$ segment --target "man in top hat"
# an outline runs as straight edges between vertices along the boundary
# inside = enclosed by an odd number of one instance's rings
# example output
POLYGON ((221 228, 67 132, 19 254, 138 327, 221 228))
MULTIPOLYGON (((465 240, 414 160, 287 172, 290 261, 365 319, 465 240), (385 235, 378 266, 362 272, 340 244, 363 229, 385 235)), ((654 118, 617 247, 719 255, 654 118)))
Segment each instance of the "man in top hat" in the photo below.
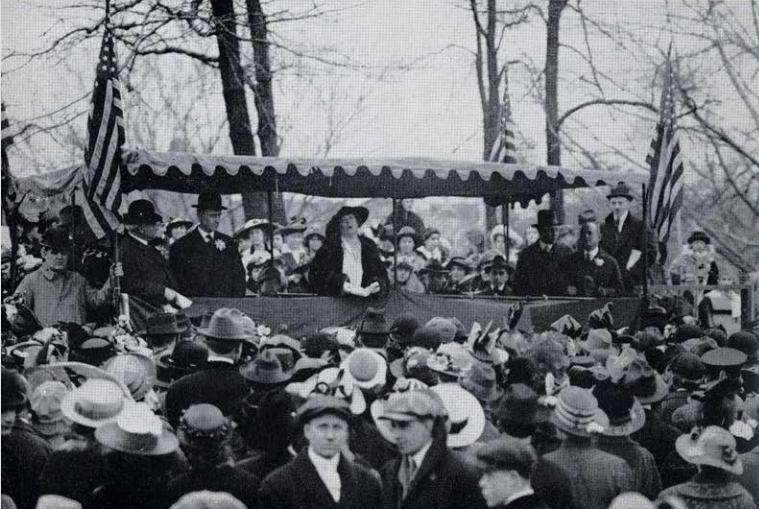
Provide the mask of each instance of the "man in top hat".
POLYGON ((629 293, 634 290, 634 286, 643 284, 647 268, 644 264, 643 253, 647 251, 648 267, 656 263, 657 247, 651 229, 647 238, 645 236, 645 226, 642 220, 632 216, 629 209, 634 198, 626 184, 621 181, 607 196, 613 211, 606 218, 601 227, 601 238, 600 247, 616 259, 622 274, 625 291, 629 293))
POLYGON ((343 206, 327 224, 325 243, 317 253, 310 265, 309 279, 315 292, 320 294, 333 296, 354 295, 365 297, 386 294, 389 286, 388 275, 375 244, 367 238, 358 234, 359 227, 368 219, 369 211, 364 207, 353 207, 343 206))
POLYGON ((391 394, 387 401, 378 401, 373 404, 372 412, 378 427, 398 448, 400 456, 387 462, 382 470, 384 509, 422 509, 485 508, 486 504, 479 490, 477 473, 447 447, 447 413, 440 397, 428 388, 391 394))
POLYGON ((479 483, 484 498, 488 506, 492 508, 513 509, 548 509, 547 505, 535 494, 530 479, 537 461, 536 453, 529 444, 518 441, 503 438, 489 442, 477 451, 477 458, 483 465, 485 471, 479 483))
POLYGON ((485 268, 485 272, 490 275, 487 288, 476 293, 479 295, 490 296, 506 296, 513 295, 513 290, 509 284, 509 280, 514 274, 515 269, 511 264, 507 262, 503 256, 497 254, 493 259, 485 268))
MULTIPOLYGON (((92 288, 81 275, 67 269, 70 245, 70 239, 67 231, 56 227, 46 231, 41 240, 43 263, 42 267, 24 278, 16 290, 15 295, 23 297, 25 303, 35 315, 43 326, 51 326, 61 322, 73 322, 81 325, 87 322, 87 310, 111 302, 112 288, 109 278, 100 290, 92 288)), ((111 277, 117 277, 124 275, 123 265, 119 263, 111 266, 111 277)))
POLYGON ((332 396, 316 394, 309 397, 298 410, 297 416, 308 444, 295 459, 271 473, 262 482, 260 496, 262 509, 308 509, 313 508, 378 509, 382 508, 381 486, 379 481, 369 469, 345 456, 351 419, 350 405, 345 401, 332 396))
POLYGON ((240 357, 243 341, 250 338, 244 327, 242 314, 238 309, 220 308, 213 315, 207 328, 197 330, 204 338, 209 351, 208 359, 203 369, 178 379, 169 386, 166 398, 166 415, 172 426, 176 426, 183 411, 193 404, 208 403, 218 407, 224 415, 232 415, 249 392, 245 379, 238 369, 237 362, 240 357))
POLYGON ((563 258, 559 263, 562 279, 568 285, 565 289, 566 294, 573 296, 577 295, 586 297, 597 296, 615 296, 623 293, 623 284, 620 270, 616 260, 610 255, 600 248, 600 232, 598 224, 594 221, 586 221, 581 227, 577 251, 563 258))
POLYGON ((198 196, 198 201, 194 206, 197 210, 198 226, 171 246, 170 257, 170 264, 172 271, 180 286, 180 291, 187 296, 229 297, 241 297, 245 295, 245 270, 233 239, 218 231, 222 211, 227 209, 222 204, 221 194, 214 192, 203 192, 198 196))
POLYGON ((160 307, 167 303, 179 307, 184 297, 180 295, 177 283, 167 262, 161 252, 151 244, 157 237, 159 233, 159 224, 162 219, 150 201, 141 199, 130 203, 127 214, 123 217, 127 233, 123 238, 121 244, 121 258, 124 265, 124 277, 122 281, 122 292, 138 297, 155 306, 160 307))
POLYGON ((515 293, 519 295, 561 295, 567 290, 558 270, 558 262, 564 257, 571 254, 572 250, 566 245, 555 243, 557 224, 553 212, 549 210, 539 210, 537 224, 532 225, 539 231, 539 240, 522 251, 519 257, 516 269, 514 285, 515 293))

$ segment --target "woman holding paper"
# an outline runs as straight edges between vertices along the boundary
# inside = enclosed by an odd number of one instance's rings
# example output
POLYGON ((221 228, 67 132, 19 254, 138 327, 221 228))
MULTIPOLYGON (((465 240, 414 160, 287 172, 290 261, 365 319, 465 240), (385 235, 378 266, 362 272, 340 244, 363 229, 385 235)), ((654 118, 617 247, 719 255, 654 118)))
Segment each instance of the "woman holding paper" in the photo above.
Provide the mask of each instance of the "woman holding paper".
POLYGON ((368 219, 369 211, 364 207, 345 207, 340 209, 327 225, 325 243, 315 256, 310 268, 309 277, 315 291, 319 294, 333 296, 352 295, 367 297, 372 295, 381 296, 387 293, 388 285, 388 277, 377 248, 372 241, 358 234, 359 228, 368 219))

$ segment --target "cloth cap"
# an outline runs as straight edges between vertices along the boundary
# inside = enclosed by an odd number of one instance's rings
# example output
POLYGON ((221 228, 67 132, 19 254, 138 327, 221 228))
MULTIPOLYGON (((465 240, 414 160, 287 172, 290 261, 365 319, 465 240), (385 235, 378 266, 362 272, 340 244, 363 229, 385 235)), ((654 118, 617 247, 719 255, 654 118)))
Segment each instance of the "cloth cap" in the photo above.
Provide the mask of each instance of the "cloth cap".
POLYGON ((428 418, 433 419, 437 417, 447 417, 447 412, 439 396, 429 389, 420 389, 399 393, 391 393, 387 400, 383 402, 380 414, 377 418, 382 420, 409 421, 428 418))
POLYGON ((349 424, 351 417, 350 404, 345 400, 331 396, 320 394, 312 394, 306 401, 297 411, 297 417, 301 425, 305 424, 318 417, 325 415, 333 415, 341 418, 349 424))
POLYGON ((507 438, 500 438, 488 442, 478 449, 476 454, 478 460, 484 464, 486 470, 492 471, 495 470, 516 471, 523 477, 527 479, 537 463, 537 456, 532 446, 520 440, 514 440, 507 438))
MULTIPOLYGON (((440 343, 446 343, 453 342, 455 339, 457 331, 457 327, 450 319, 442 317, 434 317, 425 324, 425 328, 429 330, 434 330, 438 332, 440 340, 440 343)), ((437 348, 437 344, 433 349, 437 348)))

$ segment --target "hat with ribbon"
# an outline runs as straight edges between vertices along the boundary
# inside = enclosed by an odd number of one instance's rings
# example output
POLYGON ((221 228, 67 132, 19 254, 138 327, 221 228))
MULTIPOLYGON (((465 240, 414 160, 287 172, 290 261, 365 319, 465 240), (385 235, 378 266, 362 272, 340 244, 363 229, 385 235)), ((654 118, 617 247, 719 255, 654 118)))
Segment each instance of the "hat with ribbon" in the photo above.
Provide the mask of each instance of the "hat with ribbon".
POLYGON ((231 437, 232 427, 230 420, 224 416, 219 408, 210 404, 195 404, 186 409, 181 417, 177 432, 177 438, 182 446, 198 449, 214 449, 226 442, 231 437))
POLYGON ((241 342, 247 339, 251 339, 250 335, 246 333, 243 321, 243 315, 240 310, 233 308, 219 308, 211 317, 208 327, 198 329, 198 333, 208 338, 217 340, 241 342))
POLYGON ((240 368, 240 372, 246 380, 258 384, 271 386, 282 385, 287 382, 292 378, 292 373, 285 371, 275 353, 271 350, 263 350, 255 359, 240 368))
POLYGON ((80 386, 65 395, 61 402, 60 409, 64 416, 72 422, 91 428, 96 428, 115 421, 128 403, 121 388, 116 382, 103 379, 89 379, 80 386))
POLYGON ((449 270, 445 268, 439 260, 433 258, 427 262, 425 266, 418 271, 421 275, 425 274, 438 275, 449 274, 449 270))
POLYGON ((139 199, 130 203, 127 212, 123 217, 124 223, 129 225, 146 224, 155 224, 162 221, 162 216, 157 213, 153 204, 151 201, 143 199, 139 199))
POLYGON ((473 357, 468 352, 463 345, 456 343, 444 343, 439 346, 434 355, 427 360, 427 364, 429 368, 438 373, 450 377, 452 381, 457 380, 464 370, 468 369, 475 361, 473 357))
POLYGON ((505 270, 508 274, 513 275, 515 271, 515 267, 510 263, 508 263, 504 257, 500 255, 496 255, 491 262, 484 266, 485 273, 489 273, 495 270, 505 270))
POLYGON ((30 400, 30 404, 33 415, 32 422, 36 430, 46 436, 50 436, 63 433, 69 429, 69 425, 61 410, 61 402, 69 390, 61 381, 46 381, 37 386, 32 393, 30 400))
POLYGON ((386 360, 379 354, 375 351, 369 348, 358 348, 351 352, 348 356, 341 364, 341 368, 345 370, 346 374, 350 376, 355 384, 362 389, 370 389, 386 384, 387 368, 388 368, 386 360))
POLYGON ((556 427, 568 434, 583 437, 589 437, 603 432, 604 426, 608 425, 608 420, 598 406, 597 400, 589 390, 573 386, 569 386, 560 391, 552 418, 556 427))
POLYGON ((227 208, 222 205, 222 199, 221 194, 213 191, 206 191, 199 194, 197 203, 191 206, 200 210, 208 210, 217 211, 226 210, 227 208))
POLYGON ((274 224, 265 219, 254 218, 245 222, 243 226, 235 233, 235 238, 243 238, 247 236, 248 232, 254 229, 259 229, 264 232, 268 235, 270 235, 274 232, 275 228, 274 224))
POLYGON ((439 396, 448 415, 448 421, 450 425, 447 436, 447 447, 458 448, 469 446, 478 440, 484 431, 486 419, 484 411, 479 401, 471 394, 456 384, 450 383, 434 385, 429 389, 439 396))
POLYGON ((607 197, 609 200, 616 197, 623 197, 630 201, 634 199, 628 186, 623 182, 618 182, 617 186, 611 190, 607 197))
POLYGON ((531 226, 537 228, 557 226, 561 224, 556 220, 554 212, 551 210, 538 210, 537 215, 537 222, 531 226))
POLYGON ((689 433, 683 434, 676 440, 675 447, 679 455, 688 463, 699 465, 707 465, 715 467, 739 476, 743 471, 743 466, 740 456, 736 450, 736 440, 730 432, 719 426, 709 426, 705 428, 696 427, 689 433))
POLYGON ((170 235, 172 230, 179 227, 183 227, 188 229, 193 226, 194 223, 188 219, 180 217, 170 220, 166 227, 166 233, 170 235))
POLYGON ((454 256, 447 262, 446 267, 447 271, 451 271, 452 267, 456 266, 461 268, 467 273, 471 272, 473 269, 469 262, 462 256, 454 256))
POLYGON ((135 401, 140 401, 153 387, 157 378, 157 371, 153 359, 138 353, 125 353, 113 357, 104 363, 103 369, 125 385, 129 390, 132 396, 135 401))
POLYGON ((474 362, 469 369, 462 374, 459 380, 459 385, 472 394, 480 401, 489 403, 500 399, 503 394, 503 389, 498 385, 494 368, 490 365, 480 362, 474 362))
POLYGON ((145 403, 129 403, 115 421, 103 425, 96 429, 95 434, 97 441, 111 449, 128 454, 143 456, 161 456, 170 454, 177 450, 179 443, 177 437, 165 428, 159 417, 155 415, 145 403))
POLYGON ((631 391, 621 385, 605 382, 595 386, 593 393, 597 400, 599 408, 603 411, 608 419, 608 424, 601 433, 607 436, 627 436, 639 430, 645 423, 645 413, 639 401, 636 400, 631 391))
POLYGON ((94 366, 99 366, 117 354, 116 348, 113 342, 107 339, 98 337, 93 337, 86 340, 79 345, 72 346, 69 356, 70 361, 80 362, 94 366))

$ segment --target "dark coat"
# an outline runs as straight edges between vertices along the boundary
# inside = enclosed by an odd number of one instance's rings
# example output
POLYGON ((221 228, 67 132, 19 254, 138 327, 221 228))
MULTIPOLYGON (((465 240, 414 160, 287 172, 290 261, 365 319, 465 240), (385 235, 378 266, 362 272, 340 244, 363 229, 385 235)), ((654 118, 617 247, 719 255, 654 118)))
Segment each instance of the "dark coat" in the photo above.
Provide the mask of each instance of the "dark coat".
POLYGON ((518 499, 513 500, 507 504, 499 507, 503 509, 548 509, 548 506, 537 496, 533 494, 517 498, 518 499))
POLYGON ((173 382, 168 389, 166 397, 166 416, 169 422, 175 429, 184 410, 193 404, 208 403, 216 406, 227 416, 234 414, 239 408, 242 401, 249 393, 249 389, 244 378, 239 372, 237 366, 223 362, 209 362, 203 370, 185 376, 173 382))
MULTIPOLYGON (((600 248, 593 260, 587 260, 584 251, 574 252, 559 261, 559 267, 562 280, 568 287, 573 286, 577 288, 577 296, 590 297, 599 295, 610 296, 621 295, 624 290, 620 269, 615 259, 600 248)), ((564 293, 568 293, 566 287, 564 293)))
POLYGON ((502 288, 496 289, 491 286, 489 286, 482 290, 474 293, 475 295, 486 296, 510 296, 514 295, 512 288, 506 283, 502 288))
POLYGON ((243 469, 261 479, 266 478, 269 474, 293 460, 294 456, 290 452, 289 448, 276 452, 265 452, 248 457, 236 463, 235 466, 243 469))
POLYGON ((559 274, 558 266, 561 259, 573 253, 570 247, 555 242, 550 252, 546 253, 541 247, 540 242, 535 242, 520 253, 514 278, 514 292, 519 295, 563 295, 566 290, 566 286, 559 274))
MULTIPOLYGON (((320 295, 339 296, 343 293, 343 285, 348 277, 342 273, 343 259, 344 254, 339 237, 338 239, 325 243, 315 256, 309 268, 309 280, 314 291, 320 295)), ((380 292, 374 296, 385 296, 389 287, 388 274, 380 258, 378 249, 372 241, 360 235, 363 276, 360 286, 366 287, 376 281, 380 284, 380 292)))
POLYGON ((630 293, 635 285, 642 285, 646 274, 646 267, 643 262, 645 249, 648 251, 648 267, 656 263, 657 247, 653 232, 650 228, 647 240, 644 236, 644 222, 628 213, 620 233, 616 228, 613 214, 609 214, 601 226, 601 239, 600 244, 601 248, 616 259, 622 274, 625 290, 630 293), (633 249, 640 251, 642 256, 629 272, 626 268, 628 260, 633 249))
POLYGON ((341 480, 341 492, 339 502, 335 502, 310 459, 307 446, 293 461, 273 472, 263 480, 259 494, 262 509, 322 509, 326 508, 365 509, 379 509, 381 505, 381 485, 375 474, 366 468, 341 456, 337 469, 341 480))
POLYGON ((49 443, 35 430, 29 425, 17 418, 16 422, 8 436, 3 436, 1 441, 2 447, 2 493, 11 497, 19 509, 31 509, 35 507, 39 492, 39 479, 52 449, 49 443))
POLYGON ((599 449, 619 457, 626 461, 632 472, 634 483, 634 491, 641 493, 650 499, 655 498, 662 489, 660 477, 652 454, 626 436, 616 437, 600 436, 597 445, 599 449))
POLYGON ((179 500, 184 495, 197 491, 225 492, 230 494, 246 505, 247 509, 257 509, 259 505, 258 493, 260 482, 259 478, 245 470, 228 465, 224 465, 214 469, 200 471, 194 470, 182 474, 172 479, 165 488, 166 497, 162 506, 168 508, 179 500))
POLYGON ((703 473, 699 473, 689 481, 669 488, 660 493, 659 501, 671 496, 680 497, 687 507, 693 509, 756 509, 753 499, 746 489, 732 479, 726 472, 721 479, 706 478, 703 473))
POLYGON ((121 242, 121 259, 123 266, 124 275, 121 280, 121 286, 122 292, 136 296, 155 306, 161 306, 165 303, 164 292, 166 286, 174 290, 178 290, 178 285, 166 260, 155 247, 142 244, 130 235, 125 235, 121 242))
POLYGON ((399 202, 395 211, 395 219, 392 213, 385 219, 385 225, 391 225, 395 224, 395 231, 400 231, 403 227, 408 226, 414 229, 417 234, 421 237, 425 231, 425 226, 424 222, 419 215, 412 211, 405 211, 402 207, 399 202))
POLYGON ((214 232, 214 242, 206 243, 197 228, 178 240, 171 246, 170 257, 171 270, 179 284, 179 292, 186 296, 229 297, 241 297, 245 295, 245 271, 234 240, 230 237, 219 232, 214 232), (219 249, 219 241, 224 243, 223 249, 219 249))
POLYGON ((66 497, 80 502, 85 508, 92 507, 92 494, 95 489, 111 480, 105 465, 104 457, 98 448, 85 440, 79 439, 73 439, 66 442, 63 447, 52 452, 40 478, 40 494, 54 494, 66 497))
POLYGON ((570 478, 559 466, 543 457, 538 457, 536 465, 531 476, 531 484, 537 496, 544 500, 550 509, 574 509, 575 505, 570 488, 570 478))
POLYGON ((631 436, 633 440, 646 449, 652 454, 657 465, 660 469, 669 454, 675 451, 675 443, 677 439, 682 433, 676 428, 664 422, 658 415, 651 411, 646 410, 646 421, 643 427, 631 436))
POLYGON ((479 479, 476 472, 445 446, 445 437, 438 437, 433 442, 413 479, 406 497, 402 499, 402 486, 398 478, 402 458, 398 457, 390 461, 383 467, 382 473, 384 509, 484 509, 486 505, 478 485, 479 479))

